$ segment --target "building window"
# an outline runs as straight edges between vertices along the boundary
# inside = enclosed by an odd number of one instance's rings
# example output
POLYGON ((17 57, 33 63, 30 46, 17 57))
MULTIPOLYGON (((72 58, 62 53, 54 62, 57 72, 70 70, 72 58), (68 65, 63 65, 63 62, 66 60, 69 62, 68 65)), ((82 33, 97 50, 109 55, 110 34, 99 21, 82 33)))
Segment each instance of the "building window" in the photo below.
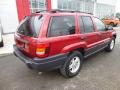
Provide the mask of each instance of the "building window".
POLYGON ((30 0, 30 7, 31 13, 32 13, 42 10, 46 10, 46 0, 30 0))
POLYGON ((97 4, 96 9, 96 13, 97 17, 99 17, 101 19, 106 18, 110 18, 114 17, 115 6, 111 5, 104 4, 98 3, 97 4))
POLYGON ((93 13, 94 9, 94 2, 93 2, 89 0, 85 0, 85 12, 92 13, 93 13))
POLYGON ((61 9, 74 10, 80 11, 84 12, 93 13, 94 6, 93 8, 94 4, 94 0, 58 0, 58 8, 61 9))

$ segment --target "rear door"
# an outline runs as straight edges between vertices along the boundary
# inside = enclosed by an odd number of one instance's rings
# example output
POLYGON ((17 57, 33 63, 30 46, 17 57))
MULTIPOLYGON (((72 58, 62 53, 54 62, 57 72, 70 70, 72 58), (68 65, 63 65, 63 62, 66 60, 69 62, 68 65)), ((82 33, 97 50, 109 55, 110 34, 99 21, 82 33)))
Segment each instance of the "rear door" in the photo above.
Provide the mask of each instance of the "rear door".
POLYGON ((110 31, 108 30, 107 32, 105 25, 100 19, 96 18, 94 18, 95 25, 96 27, 97 32, 98 30, 99 36, 99 43, 101 44, 101 48, 106 46, 106 44, 107 46, 110 40, 110 31))
POLYGON ((86 42, 86 48, 85 52, 86 50, 85 55, 88 56, 93 53, 97 50, 97 46, 98 44, 97 43, 99 39, 99 38, 95 30, 93 22, 91 16, 86 16, 82 15, 82 16, 79 15, 78 19, 79 17, 78 21, 79 20, 80 33, 80 37, 81 41, 86 42))
POLYGON ((55 15, 51 16, 48 30, 47 38, 50 44, 50 55, 60 54, 58 53, 63 52, 65 51, 62 51, 64 47, 69 46, 71 44, 75 43, 79 41, 79 37, 76 36, 78 36, 76 32, 77 32, 77 27, 76 27, 77 25, 75 20, 76 16, 75 14, 61 15, 62 14, 58 15, 55 15))

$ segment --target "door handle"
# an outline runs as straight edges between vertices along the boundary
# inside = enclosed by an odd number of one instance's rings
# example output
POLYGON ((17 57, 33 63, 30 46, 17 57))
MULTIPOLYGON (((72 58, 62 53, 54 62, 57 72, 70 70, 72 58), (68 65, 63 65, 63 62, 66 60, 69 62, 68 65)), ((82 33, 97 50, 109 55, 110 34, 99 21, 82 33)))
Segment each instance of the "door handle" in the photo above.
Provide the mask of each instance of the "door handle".
POLYGON ((80 37, 81 40, 84 40, 88 38, 84 36, 85 37, 80 37))
POLYGON ((98 36, 101 36, 101 33, 97 33, 98 36))

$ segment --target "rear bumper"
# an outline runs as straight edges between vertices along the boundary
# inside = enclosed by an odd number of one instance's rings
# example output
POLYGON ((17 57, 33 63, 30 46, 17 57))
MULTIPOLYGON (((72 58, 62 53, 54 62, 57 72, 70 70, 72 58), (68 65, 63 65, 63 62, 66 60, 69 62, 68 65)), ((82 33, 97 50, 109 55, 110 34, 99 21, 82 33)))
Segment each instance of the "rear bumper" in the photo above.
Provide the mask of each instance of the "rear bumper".
POLYGON ((15 45, 13 46, 14 48, 14 55, 17 57, 27 65, 32 68, 40 71, 48 71, 60 68, 63 64, 64 66, 65 61, 67 58, 67 54, 60 54, 58 55, 45 58, 30 58, 21 53, 15 45))

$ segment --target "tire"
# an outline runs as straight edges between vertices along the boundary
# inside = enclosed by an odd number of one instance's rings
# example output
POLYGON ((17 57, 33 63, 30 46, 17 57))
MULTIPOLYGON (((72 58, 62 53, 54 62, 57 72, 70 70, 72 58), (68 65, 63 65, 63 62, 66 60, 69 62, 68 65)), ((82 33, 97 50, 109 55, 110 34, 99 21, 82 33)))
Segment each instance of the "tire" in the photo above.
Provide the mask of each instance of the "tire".
POLYGON ((114 49, 115 43, 115 39, 114 37, 105 49, 106 52, 110 52, 114 49))
POLYGON ((109 24, 113 27, 114 27, 114 23, 112 22, 109 24))
POLYGON ((113 25, 116 27, 119 25, 117 24, 113 25))
POLYGON ((4 46, 3 39, 0 43, 0 47, 3 47, 4 46))
POLYGON ((69 55, 67 60, 63 66, 64 67, 60 68, 60 71, 62 75, 68 78, 71 78, 75 76, 80 72, 82 64, 83 59, 83 55, 78 51, 74 51, 73 53, 69 55), (74 63, 74 64, 73 65, 73 63, 74 63), (75 64, 76 64, 76 65, 75 66, 75 64))

